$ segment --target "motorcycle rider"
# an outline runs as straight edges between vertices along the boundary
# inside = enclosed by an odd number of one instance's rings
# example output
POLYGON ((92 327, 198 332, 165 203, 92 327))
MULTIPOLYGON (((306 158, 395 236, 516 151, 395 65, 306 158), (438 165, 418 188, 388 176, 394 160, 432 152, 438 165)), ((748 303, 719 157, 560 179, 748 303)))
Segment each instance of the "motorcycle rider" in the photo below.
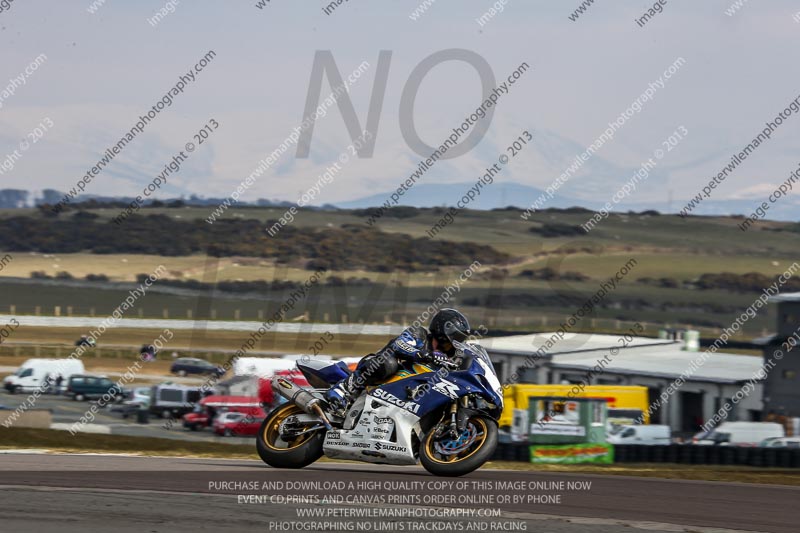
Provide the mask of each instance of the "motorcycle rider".
POLYGON ((400 369, 400 361, 432 364, 436 366, 446 366, 454 355, 456 350, 451 341, 464 342, 471 333, 468 319, 456 309, 443 308, 433 316, 428 329, 422 326, 410 326, 377 353, 369 354, 360 360, 354 372, 328 390, 325 396, 333 408, 345 410, 368 386, 376 385, 393 376, 400 369))

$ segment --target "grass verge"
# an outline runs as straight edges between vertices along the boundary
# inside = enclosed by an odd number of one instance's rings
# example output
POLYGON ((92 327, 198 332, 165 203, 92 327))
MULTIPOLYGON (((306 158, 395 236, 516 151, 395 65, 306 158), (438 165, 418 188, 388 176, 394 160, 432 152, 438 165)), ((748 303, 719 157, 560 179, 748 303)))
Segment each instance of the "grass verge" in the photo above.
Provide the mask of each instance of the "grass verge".
POLYGON ((74 437, 65 431, 46 429, 22 428, 0 428, 0 449, 25 449, 29 448, 44 449, 62 452, 87 453, 125 453, 174 457, 181 457, 185 456, 252 459, 257 458, 255 444, 249 445, 186 441, 173 439, 78 433, 74 437))

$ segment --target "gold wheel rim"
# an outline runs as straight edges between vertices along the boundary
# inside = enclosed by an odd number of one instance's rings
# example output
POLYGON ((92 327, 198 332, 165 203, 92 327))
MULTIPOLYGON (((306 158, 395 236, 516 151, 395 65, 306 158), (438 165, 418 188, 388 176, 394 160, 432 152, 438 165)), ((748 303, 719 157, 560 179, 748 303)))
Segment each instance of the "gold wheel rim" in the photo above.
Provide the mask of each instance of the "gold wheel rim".
POLYGON ((294 449, 305 443, 314 433, 305 433, 290 441, 282 441, 287 443, 287 447, 278 447, 274 444, 278 439, 282 440, 279 429, 282 423, 290 416, 303 413, 301 409, 294 404, 287 404, 276 413, 265 423, 262 435, 262 439, 265 445, 270 448, 277 451, 286 451, 294 449))
POLYGON ((437 453, 434 448, 433 432, 426 440, 426 452, 429 458, 434 462, 441 464, 455 464, 469 458, 482 448, 486 440, 488 433, 488 427, 485 421, 479 417, 475 419, 469 419, 468 424, 474 425, 478 434, 471 446, 467 450, 467 455, 455 454, 448 456, 443 460, 436 457, 437 453))

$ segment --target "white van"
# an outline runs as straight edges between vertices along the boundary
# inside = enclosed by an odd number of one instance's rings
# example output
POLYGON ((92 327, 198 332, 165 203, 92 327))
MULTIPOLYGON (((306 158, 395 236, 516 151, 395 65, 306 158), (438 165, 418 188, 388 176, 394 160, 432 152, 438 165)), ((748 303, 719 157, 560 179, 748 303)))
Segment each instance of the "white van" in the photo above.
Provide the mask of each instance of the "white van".
POLYGON ((153 414, 166 419, 172 417, 180 418, 184 414, 191 412, 195 404, 200 401, 202 395, 200 387, 177 385, 169 383, 165 383, 151 387, 149 411, 153 414))
POLYGON ((83 362, 78 359, 71 358, 69 359, 30 359, 24 362, 15 373, 4 378, 4 388, 11 393, 20 392, 31 392, 43 386, 49 373, 53 381, 51 390, 55 390, 55 380, 60 374, 63 378, 62 389, 73 374, 81 374, 85 372, 83 362))
POLYGON ((613 444, 663 445, 667 445, 671 444, 671 430, 669 426, 665 425, 623 425, 615 427, 615 432, 607 436, 607 442, 613 444))
POLYGON ((706 445, 733 445, 756 446, 766 439, 785 437, 785 431, 783 425, 777 423, 765 422, 752 422, 736 421, 734 422, 724 422, 695 442, 695 444, 706 445))

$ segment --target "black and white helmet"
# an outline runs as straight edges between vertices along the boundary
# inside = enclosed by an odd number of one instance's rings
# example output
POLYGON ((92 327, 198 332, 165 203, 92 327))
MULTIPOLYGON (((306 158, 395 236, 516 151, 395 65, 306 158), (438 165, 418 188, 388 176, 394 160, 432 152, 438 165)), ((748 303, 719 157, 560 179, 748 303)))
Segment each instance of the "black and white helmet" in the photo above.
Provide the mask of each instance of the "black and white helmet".
POLYGON ((470 326, 466 317, 457 310, 449 308, 445 308, 438 311, 431 320, 429 328, 432 338, 436 339, 438 344, 446 350, 450 349, 453 341, 463 342, 467 339, 471 332, 470 326))

